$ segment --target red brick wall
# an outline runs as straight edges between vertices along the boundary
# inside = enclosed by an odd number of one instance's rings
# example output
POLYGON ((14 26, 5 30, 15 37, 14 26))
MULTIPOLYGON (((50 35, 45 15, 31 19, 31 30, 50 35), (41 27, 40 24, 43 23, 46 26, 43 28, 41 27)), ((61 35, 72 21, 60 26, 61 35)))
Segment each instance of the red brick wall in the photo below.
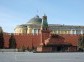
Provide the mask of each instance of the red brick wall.
POLYGON ((6 34, 4 34, 4 46, 5 48, 9 48, 9 41, 10 35, 6 34))
POLYGON ((59 36, 62 36, 65 40, 63 41, 70 43, 74 46, 77 46, 78 40, 80 36, 81 35, 69 34, 64 34, 59 36))
MULTIPOLYGON (((17 46, 15 47, 20 48, 24 48, 22 47, 28 48, 32 48, 32 44, 35 48, 36 47, 40 44, 41 40, 40 36, 41 37, 40 33, 39 35, 28 34, 24 34, 26 35, 14 35, 14 38, 15 36, 17 46)), ((6 34, 4 34, 4 47, 7 48, 9 47, 9 41, 10 35, 6 34)))
MULTIPOLYGON (((32 44, 34 47, 37 47, 41 42, 42 39, 43 43, 45 39, 49 38, 49 33, 42 33, 42 37, 41 38, 41 34, 36 35, 30 34, 17 35, 13 35, 15 36, 17 46, 15 47, 20 48, 24 47, 27 48, 32 48, 32 44)), ((60 41, 61 42, 62 41, 70 43, 74 46, 77 46, 77 42, 79 37, 79 35, 58 35, 61 36, 65 39, 62 39, 60 38, 56 40, 57 42, 60 41)), ((10 35, 8 34, 4 34, 4 47, 8 48, 9 46, 9 41, 10 35)))
POLYGON ((45 43, 44 42, 45 40, 49 38, 50 32, 48 31, 42 31, 41 36, 41 42, 45 43))

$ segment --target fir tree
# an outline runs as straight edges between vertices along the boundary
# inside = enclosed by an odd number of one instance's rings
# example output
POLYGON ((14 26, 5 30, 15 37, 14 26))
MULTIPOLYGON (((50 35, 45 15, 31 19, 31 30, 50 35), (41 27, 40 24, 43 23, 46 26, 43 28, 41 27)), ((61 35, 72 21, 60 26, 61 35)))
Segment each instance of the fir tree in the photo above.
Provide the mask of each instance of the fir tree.
POLYGON ((9 48, 14 49, 16 48, 16 40, 13 34, 11 34, 11 36, 9 40, 9 48))
POLYGON ((1 49, 4 48, 4 41, 3 32, 0 32, 0 47, 1 49))
POLYGON ((84 34, 81 36, 80 37, 78 43, 78 50, 80 51, 84 51, 84 34))

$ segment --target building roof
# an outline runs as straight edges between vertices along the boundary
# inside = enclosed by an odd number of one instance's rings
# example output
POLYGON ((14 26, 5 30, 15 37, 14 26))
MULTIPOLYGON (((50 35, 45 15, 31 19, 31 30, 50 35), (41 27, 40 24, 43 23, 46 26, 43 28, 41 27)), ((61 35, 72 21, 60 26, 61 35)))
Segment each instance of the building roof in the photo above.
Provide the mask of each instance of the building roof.
POLYGON ((27 23, 30 24, 41 24, 42 22, 42 20, 38 15, 30 19, 27 23))
POLYGON ((58 44, 62 45, 60 44, 64 45, 62 44, 67 45, 77 46, 78 38, 79 40, 80 35, 76 35, 66 34, 61 35, 53 34, 53 36, 48 38, 48 39, 45 40, 45 44, 48 45, 55 45, 53 44, 58 45, 56 44, 60 45, 58 44))
POLYGON ((79 37, 80 37, 80 35, 74 34, 62 34, 64 35, 59 35, 61 36, 66 39, 65 40, 64 42, 66 42, 70 43, 74 46, 77 46, 79 37))
POLYGON ((65 42, 65 38, 59 35, 53 34, 51 34, 49 38, 45 40, 45 45, 71 45, 71 43, 65 42))

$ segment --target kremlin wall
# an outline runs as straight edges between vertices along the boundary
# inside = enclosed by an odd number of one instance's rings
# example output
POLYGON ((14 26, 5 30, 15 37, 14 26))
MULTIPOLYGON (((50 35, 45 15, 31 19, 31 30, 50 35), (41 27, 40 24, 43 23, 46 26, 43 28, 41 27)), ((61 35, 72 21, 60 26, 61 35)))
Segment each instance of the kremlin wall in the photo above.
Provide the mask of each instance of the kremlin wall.
POLYGON ((62 25, 61 28, 60 27, 58 27, 59 25, 53 25, 55 28, 52 29, 51 31, 50 25, 48 24, 48 22, 47 22, 47 16, 45 15, 42 17, 42 19, 41 18, 39 18, 39 16, 37 16, 29 21, 28 24, 25 24, 25 25, 18 25, 18 26, 16 26, 16 28, 14 29, 15 30, 15 33, 10 34, 10 33, 4 33, 1 27, 0 27, 0 31, 2 33, 3 32, 3 34, 0 34, 0 45, 2 45, 3 46, 3 48, 6 48, 6 49, 25 49, 25 50, 33 50, 37 52, 74 52, 78 50, 78 41, 79 41, 80 36, 83 34, 83 30, 84 29, 83 26, 81 26, 79 27, 79 26, 76 27, 76 26, 74 26, 72 27, 70 26, 70 28, 67 28, 67 27, 69 27, 69 26, 66 27, 66 26, 65 27, 63 26, 63 28, 62 28, 62 25), (61 30, 61 33, 57 33, 58 30, 60 29, 61 30), (69 30, 69 29, 72 30, 73 32, 69 32, 69 31, 67 31, 67 30, 69 30), (1 39, 2 39, 3 36, 3 39, 5 39, 3 40, 3 43, 1 39), (55 30, 55 32, 53 32, 53 29, 55 30), (63 31, 66 28, 66 31, 63 31), (70 33, 73 33, 73 34, 70 34, 70 33), (59 29, 57 29, 57 28, 59 28, 59 29), (75 30, 74 32, 73 30, 75 30), (77 30, 79 30, 78 32, 77 30), (62 33, 62 31, 64 32, 62 33), (1 35, 2 35, 2 38, 1 35), (73 28, 73 30, 72 29, 73 28), (79 29, 79 28, 81 28, 79 29), (57 27, 56 26, 57 26, 57 27), (55 28, 56 28, 56 29, 55 28), (83 29, 82 28, 83 28, 83 29), (76 29, 76 30, 75 29, 76 29), (57 30, 57 31, 56 31, 57 30), (82 31, 81 30, 82 30, 82 31), (81 32, 80 31, 81 31, 81 32), (4 44, 3 44, 4 43, 4 44))

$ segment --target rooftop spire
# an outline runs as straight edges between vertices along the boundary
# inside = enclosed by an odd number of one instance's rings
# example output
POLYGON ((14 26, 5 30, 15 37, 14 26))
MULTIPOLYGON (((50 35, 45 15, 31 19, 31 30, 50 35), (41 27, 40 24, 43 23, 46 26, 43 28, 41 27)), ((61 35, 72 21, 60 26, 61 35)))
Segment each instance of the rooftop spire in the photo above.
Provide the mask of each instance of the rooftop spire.
POLYGON ((39 12, 37 8, 36 14, 37 16, 39 12))
POLYGON ((42 31, 44 29, 47 29, 48 28, 47 17, 45 14, 42 18, 42 22, 41 27, 42 31))
POLYGON ((37 13, 35 17, 38 18, 39 18, 39 14, 38 16, 39 11, 38 10, 36 11, 37 13))

